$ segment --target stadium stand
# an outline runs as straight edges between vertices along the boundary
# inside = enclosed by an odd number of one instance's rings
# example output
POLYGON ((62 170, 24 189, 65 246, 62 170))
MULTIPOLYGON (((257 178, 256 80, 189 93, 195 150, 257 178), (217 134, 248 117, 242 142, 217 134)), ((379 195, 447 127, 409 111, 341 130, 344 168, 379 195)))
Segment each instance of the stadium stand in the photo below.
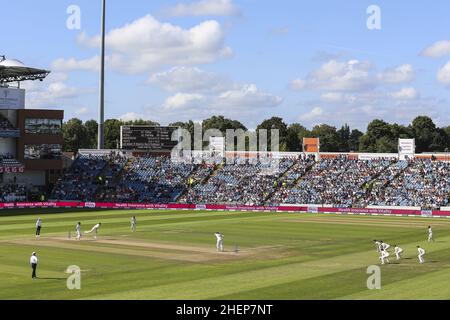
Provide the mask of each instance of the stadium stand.
POLYGON ((11 202, 26 201, 27 199, 27 188, 25 185, 9 183, 7 184, 0 185, 0 202, 11 202))
POLYGON ((295 159, 291 158, 283 158, 279 160, 279 170, 273 171, 270 164, 257 160, 254 164, 247 159, 237 158, 236 163, 228 164, 233 161, 228 160, 204 183, 198 184, 189 190, 180 200, 180 202, 187 203, 225 203, 251 205, 261 205, 265 203, 267 199, 276 189, 279 177, 287 171, 295 163, 295 159))
POLYGON ((421 206, 422 208, 435 209, 449 204, 450 181, 450 163, 446 162, 433 161, 426 159, 416 159, 401 163, 398 172, 391 173, 390 175, 398 178, 391 178, 389 183, 383 185, 371 193, 367 198, 366 203, 371 205, 404 206, 421 206))
MULTIPOLYGON (((199 161, 190 163, 172 161, 169 156, 157 156, 147 155, 138 157, 128 156, 119 152, 112 152, 108 154, 81 154, 74 162, 70 170, 61 177, 55 186, 49 198, 54 200, 114 202, 183 203, 209 204, 271 205, 286 204, 313 204, 340 207, 393 206, 412 206, 433 209, 449 205, 450 181, 450 163, 428 159, 413 159, 402 161, 392 158, 382 158, 367 160, 350 159, 346 156, 317 160, 311 154, 279 158, 279 170, 274 170, 270 164, 259 160, 239 158, 233 163, 230 159, 221 159, 208 163, 199 161)), ((1 201, 23 201, 27 199, 26 187, 15 184, 1 185, 1 201)), ((12 160, 5 156, 0 161, 12 160)))

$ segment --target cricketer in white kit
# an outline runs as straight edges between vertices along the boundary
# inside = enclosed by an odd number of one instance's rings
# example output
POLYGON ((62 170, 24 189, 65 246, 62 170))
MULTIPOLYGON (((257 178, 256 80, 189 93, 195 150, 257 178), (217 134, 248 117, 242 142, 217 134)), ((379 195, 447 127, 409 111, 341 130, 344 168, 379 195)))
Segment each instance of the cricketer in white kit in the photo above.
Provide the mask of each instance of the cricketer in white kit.
POLYGON ((381 259, 381 264, 385 265, 385 262, 390 263, 388 257, 389 259, 389 252, 383 249, 381 251, 380 261, 381 259))
POLYGON ((395 244, 394 252, 396 256, 396 259, 399 260, 401 259, 401 254, 403 253, 403 249, 396 245, 395 244))
POLYGON ((428 242, 435 241, 433 237, 433 232, 431 226, 429 226, 428 229, 428 242))
POLYGON ((383 248, 386 252, 390 247, 390 245, 382 241, 381 240, 381 244, 382 250, 383 248))
POLYGON ((376 248, 377 252, 380 252, 381 250, 381 242, 377 240, 373 240, 376 248))
POLYGON ((418 251, 418 255, 419 263, 423 263, 425 262, 423 257, 425 254, 425 250, 419 246, 417 246, 418 251))
POLYGON ((89 234, 93 232, 95 232, 94 239, 97 239, 98 229, 100 228, 101 224, 102 223, 99 223, 95 225, 90 231, 86 231, 85 234, 89 234))
POLYGON ((76 238, 77 240, 81 240, 81 235, 82 237, 81 230, 81 222, 77 222, 79 223, 76 226, 76 232, 77 236, 76 238))
POLYGON ((132 232, 136 232, 136 230, 137 220, 135 216, 134 215, 131 219, 131 228, 132 232))
POLYGON ((224 251, 223 246, 223 241, 224 235, 219 232, 216 232, 215 234, 217 242, 216 243, 216 247, 218 252, 222 252, 224 251))

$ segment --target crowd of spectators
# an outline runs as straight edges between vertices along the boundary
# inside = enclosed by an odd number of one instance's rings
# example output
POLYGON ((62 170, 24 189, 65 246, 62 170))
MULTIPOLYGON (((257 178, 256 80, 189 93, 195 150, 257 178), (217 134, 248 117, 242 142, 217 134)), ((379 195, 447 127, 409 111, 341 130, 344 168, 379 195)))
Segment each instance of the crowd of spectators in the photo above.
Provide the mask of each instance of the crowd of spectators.
MULTIPOLYGON (((329 205, 343 207, 365 207, 370 205, 391 206, 416 206, 424 208, 436 208, 449 205, 450 183, 450 163, 428 159, 413 159, 401 161, 389 158, 365 160, 350 159, 345 156, 329 159, 316 160, 313 156, 285 157, 278 159, 252 159, 240 157, 211 162, 191 161, 175 161, 168 156, 161 156, 148 155, 139 157, 127 156, 117 151, 109 154, 91 154, 78 156, 69 170, 57 182, 49 198, 55 200, 126 202, 220 204, 263 205, 294 204, 308 204, 329 205)), ((14 183, 1 186, 1 201, 25 201, 27 197, 26 187, 14 183)))
POLYGON ((143 157, 131 158, 129 164, 125 167, 122 175, 116 183, 110 184, 101 191, 97 198, 98 200, 103 201, 132 202, 149 202, 153 203, 162 202, 175 202, 178 197, 186 190, 189 178, 195 168, 194 164, 172 161, 170 157, 166 156, 150 157, 143 157))
POLYGON ((341 156, 334 159, 324 159, 319 162, 308 172, 300 179, 299 183, 293 186, 289 185, 281 189, 277 194, 277 202, 281 203, 296 204, 321 204, 332 205, 342 207, 352 207, 358 198, 365 196, 367 184, 384 171, 392 164, 393 160, 389 159, 383 159, 361 160, 349 159, 345 156, 341 156))
POLYGON ((11 183, 8 183, 4 184, 0 184, 0 202, 17 202, 26 201, 27 199, 27 189, 26 185, 22 184, 11 183))
POLYGON ((373 205, 390 206, 420 206, 427 209, 435 209, 449 204, 450 182, 450 162, 444 162, 434 161, 427 159, 414 159, 402 164, 403 169, 398 174, 396 179, 392 179, 384 188, 374 189, 367 198, 367 204, 373 205))
POLYGON ((257 159, 236 158, 236 159, 227 159, 225 163, 217 170, 213 176, 208 179, 206 183, 200 183, 189 189, 187 193, 179 200, 184 203, 224 203, 250 205, 263 205, 271 194, 277 190, 279 177, 287 171, 295 162, 295 158, 283 158, 276 160, 269 161, 257 159))
POLYGON ((105 168, 107 164, 111 159, 111 155, 93 155, 80 155, 74 162, 70 170, 62 175, 58 180, 51 194, 50 198, 56 200, 69 200, 92 201, 99 187, 99 182, 100 175, 105 168))

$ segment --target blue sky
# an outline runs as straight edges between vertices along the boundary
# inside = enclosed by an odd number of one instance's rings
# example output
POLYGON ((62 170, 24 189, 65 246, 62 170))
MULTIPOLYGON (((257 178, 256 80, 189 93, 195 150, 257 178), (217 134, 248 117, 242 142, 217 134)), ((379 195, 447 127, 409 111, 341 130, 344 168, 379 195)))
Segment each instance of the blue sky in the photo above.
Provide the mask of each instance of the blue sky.
MULTIPOLYGON (((406 125, 416 116, 422 114, 431 116, 439 126, 450 124, 448 101, 450 91, 450 2, 436 0, 431 4, 424 1, 364 1, 360 0, 338 1, 299 1, 213 0, 129 1, 109 0, 108 4, 107 47, 106 118, 146 118, 165 124, 175 121, 196 120, 219 114, 239 120, 251 128, 266 118, 276 115, 284 118, 287 123, 299 122, 308 127, 324 122, 338 126, 348 122, 354 128, 365 129, 370 119, 379 118, 406 125), (368 30, 366 22, 370 15, 366 11, 370 5, 378 5, 381 15, 381 30, 368 30)), ((47 68, 53 71, 45 83, 27 83, 27 104, 33 108, 64 108, 67 118, 78 117, 85 120, 97 117, 98 91, 98 45, 100 0, 42 1, 21 0, 13 1, 0 0, 1 15, 0 26, 3 31, 1 53, 30 65, 47 68), (81 11, 81 29, 69 30, 66 25, 69 5, 77 5, 81 11)))

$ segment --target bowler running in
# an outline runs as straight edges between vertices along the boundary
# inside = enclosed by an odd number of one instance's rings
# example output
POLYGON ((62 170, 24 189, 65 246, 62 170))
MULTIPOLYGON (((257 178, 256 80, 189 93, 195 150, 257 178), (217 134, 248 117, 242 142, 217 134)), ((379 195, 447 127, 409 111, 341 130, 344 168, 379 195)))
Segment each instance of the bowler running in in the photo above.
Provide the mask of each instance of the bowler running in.
POLYGON ((85 234, 89 234, 95 232, 94 239, 97 239, 98 231, 98 230, 101 226, 101 223, 96 224, 90 231, 85 231, 85 234))

